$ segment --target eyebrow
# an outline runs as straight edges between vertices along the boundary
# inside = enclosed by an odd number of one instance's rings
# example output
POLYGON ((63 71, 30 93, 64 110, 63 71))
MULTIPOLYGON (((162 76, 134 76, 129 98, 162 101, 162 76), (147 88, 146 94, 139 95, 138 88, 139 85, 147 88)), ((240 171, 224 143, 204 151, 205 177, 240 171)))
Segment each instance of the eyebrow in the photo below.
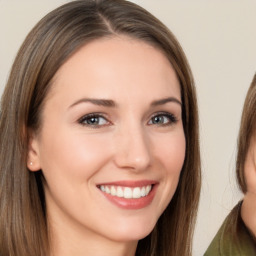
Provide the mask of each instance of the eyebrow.
MULTIPOLYGON (((88 103, 86 102, 96 105, 106 107, 115 107, 117 106, 115 102, 113 100, 103 99, 85 98, 83 98, 79 100, 72 104, 69 108, 73 107, 81 103, 88 103)), ((182 105, 182 103, 177 98, 173 97, 170 97, 162 99, 153 101, 150 105, 152 106, 156 106, 163 105, 167 103, 172 102, 179 104, 181 107, 182 105)))
POLYGON ((115 107, 116 105, 114 101, 113 100, 101 99, 94 99, 88 98, 85 98, 81 99, 72 104, 69 108, 70 108, 81 103, 85 103, 87 102, 91 103, 95 105, 107 107, 115 107))
POLYGON ((169 98, 159 99, 161 100, 156 100, 151 103, 151 106, 156 106, 163 105, 167 103, 172 102, 179 104, 181 106, 182 106, 182 102, 176 98, 174 97, 167 97, 169 98))

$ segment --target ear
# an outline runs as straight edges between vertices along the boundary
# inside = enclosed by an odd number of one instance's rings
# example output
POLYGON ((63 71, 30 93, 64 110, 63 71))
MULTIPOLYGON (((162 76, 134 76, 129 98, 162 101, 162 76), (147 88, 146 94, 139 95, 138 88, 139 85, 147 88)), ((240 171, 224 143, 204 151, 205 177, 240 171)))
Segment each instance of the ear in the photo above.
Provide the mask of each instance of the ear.
POLYGON ((38 136, 36 136, 34 132, 29 132, 28 152, 27 163, 27 168, 31 171, 38 171, 41 169, 40 160, 40 154, 39 147, 38 136))

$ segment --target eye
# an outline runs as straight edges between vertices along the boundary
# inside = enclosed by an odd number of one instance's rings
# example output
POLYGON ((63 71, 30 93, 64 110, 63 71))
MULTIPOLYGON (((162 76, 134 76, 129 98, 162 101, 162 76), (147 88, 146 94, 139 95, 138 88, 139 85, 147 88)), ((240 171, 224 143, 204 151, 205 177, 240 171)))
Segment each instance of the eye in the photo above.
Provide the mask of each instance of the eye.
POLYGON ((166 126, 164 125, 169 125, 173 124, 177 122, 177 118, 172 114, 168 113, 159 113, 155 115, 150 119, 150 120, 148 124, 153 125, 161 125, 166 126))
POLYGON ((79 123, 83 125, 92 127, 93 128, 97 128, 101 126, 104 126, 110 124, 110 123, 103 115, 95 113, 91 114, 89 114, 84 116, 78 120, 79 123))

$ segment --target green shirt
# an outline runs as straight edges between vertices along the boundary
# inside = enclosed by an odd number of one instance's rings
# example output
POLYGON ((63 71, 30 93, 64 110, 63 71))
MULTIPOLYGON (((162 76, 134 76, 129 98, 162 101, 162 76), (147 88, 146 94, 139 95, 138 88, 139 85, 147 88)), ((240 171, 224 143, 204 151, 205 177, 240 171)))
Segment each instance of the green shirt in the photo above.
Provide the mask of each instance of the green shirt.
POLYGON ((256 256, 256 244, 254 239, 246 227, 241 218, 240 211, 242 202, 241 202, 235 206, 231 212, 227 217, 216 235, 204 255, 205 256, 256 256))

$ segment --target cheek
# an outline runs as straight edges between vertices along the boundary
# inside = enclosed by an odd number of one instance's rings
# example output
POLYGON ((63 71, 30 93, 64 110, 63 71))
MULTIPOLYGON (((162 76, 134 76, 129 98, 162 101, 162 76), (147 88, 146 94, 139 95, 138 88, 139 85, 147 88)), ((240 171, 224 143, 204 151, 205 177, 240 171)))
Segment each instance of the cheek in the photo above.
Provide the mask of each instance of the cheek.
POLYGON ((248 192, 251 193, 256 194, 256 176, 255 167, 251 167, 253 168, 245 169, 245 174, 246 186, 247 194, 248 192))
POLYGON ((255 157, 255 153, 252 154, 250 150, 249 151, 247 154, 245 163, 244 168, 244 175, 246 183, 246 188, 247 192, 254 193, 256 193, 256 166, 255 157))
POLYGON ((183 132, 173 134, 173 135, 165 138, 162 142, 162 144, 158 146, 156 150, 157 154, 157 158, 160 164, 160 168, 164 171, 163 172, 161 187, 162 188, 158 206, 161 214, 170 202, 176 190, 179 180, 180 175, 183 165, 185 157, 186 143, 185 138, 183 132))
POLYGON ((67 178, 69 181, 86 176, 88 178, 100 169, 100 166, 104 164, 108 159, 108 152, 107 147, 103 147, 108 143, 108 138, 97 135, 85 136, 85 134, 77 133, 70 134, 64 131, 60 131, 57 136, 45 136, 44 144, 42 144, 40 158, 41 156, 41 164, 43 171, 45 174, 49 173, 55 176, 61 176, 62 179, 67 178))
POLYGON ((172 175, 179 174, 182 168, 184 161, 185 157, 186 145, 185 137, 183 132, 179 132, 168 137, 167 135, 162 141, 162 143, 158 144, 156 150, 158 157, 160 160, 167 174, 172 175))

